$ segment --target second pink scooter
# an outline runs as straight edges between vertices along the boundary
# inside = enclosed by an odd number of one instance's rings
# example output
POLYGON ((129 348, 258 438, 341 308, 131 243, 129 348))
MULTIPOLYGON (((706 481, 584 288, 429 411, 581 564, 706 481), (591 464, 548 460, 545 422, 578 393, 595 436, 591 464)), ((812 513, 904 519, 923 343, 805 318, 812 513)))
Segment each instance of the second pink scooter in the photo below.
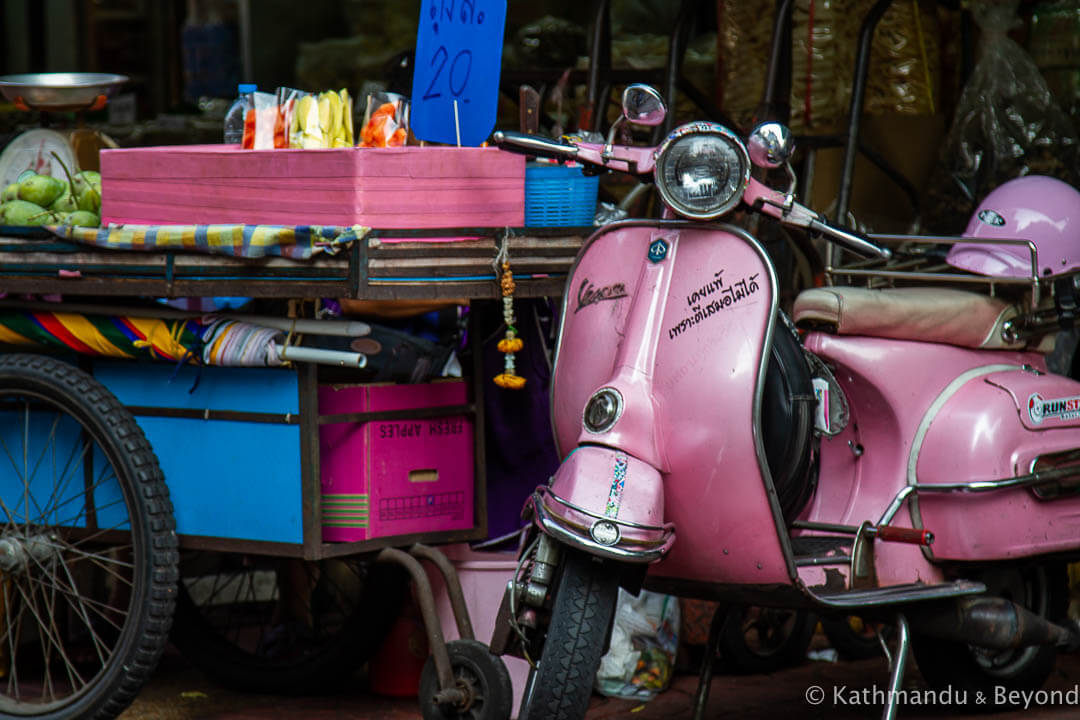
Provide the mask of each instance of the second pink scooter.
MULTIPOLYGON (((515 581, 508 585, 491 649, 525 656, 534 663, 519 717, 568 720, 584 717, 620 585, 743 604, 812 608, 821 614, 856 614, 897 624, 889 691, 898 694, 910 645, 930 686, 1004 702, 1002 692, 1038 688, 1052 669, 1057 648, 1077 641, 1064 619, 1064 559, 1080 551, 1080 383, 1046 371, 1042 320, 1067 306, 1055 281, 1080 270, 1080 264, 1039 246, 1037 224, 1019 228, 1004 207, 997 210, 1012 237, 980 240, 1030 254, 1030 272, 998 283, 993 293, 926 285, 886 289, 835 287, 807 290, 797 298, 791 321, 779 311, 776 271, 761 244, 743 228, 719 220, 739 209, 759 212, 870 257, 887 258, 891 251, 861 235, 836 227, 763 181, 773 169, 785 168, 792 147, 787 129, 775 123, 759 126, 746 142, 721 125, 702 121, 677 128, 658 148, 562 143, 509 133, 495 133, 500 146, 652 178, 671 219, 623 221, 600 229, 585 242, 569 277, 563 302, 552 392, 553 429, 563 460, 548 486, 538 487, 525 508, 533 527, 515 581)), ((659 94, 645 86, 631 86, 623 96, 624 121, 652 127, 666 112, 659 94)), ((889 694, 881 717, 896 715, 899 695, 889 694)))

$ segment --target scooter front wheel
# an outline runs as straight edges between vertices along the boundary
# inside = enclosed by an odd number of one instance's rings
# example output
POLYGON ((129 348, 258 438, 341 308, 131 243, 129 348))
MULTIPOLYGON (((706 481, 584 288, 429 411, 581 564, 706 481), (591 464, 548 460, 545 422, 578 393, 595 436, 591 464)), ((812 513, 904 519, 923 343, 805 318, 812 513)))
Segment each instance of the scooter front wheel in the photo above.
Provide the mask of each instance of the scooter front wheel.
POLYGON ((587 710, 594 680, 601 658, 606 649, 605 642, 613 619, 618 589, 618 570, 609 563, 602 562, 580 551, 564 548, 560 579, 556 588, 551 620, 547 630, 539 662, 529 675, 518 720, 582 720, 587 710))

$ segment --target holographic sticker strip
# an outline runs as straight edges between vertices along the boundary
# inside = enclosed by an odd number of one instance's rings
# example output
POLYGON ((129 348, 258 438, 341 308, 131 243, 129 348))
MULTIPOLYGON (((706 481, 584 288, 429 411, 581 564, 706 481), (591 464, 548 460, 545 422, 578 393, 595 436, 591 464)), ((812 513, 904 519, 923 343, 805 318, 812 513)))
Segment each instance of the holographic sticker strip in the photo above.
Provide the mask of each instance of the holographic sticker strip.
POLYGON ((616 454, 613 475, 613 480, 604 514, 608 517, 613 518, 617 517, 620 506, 625 483, 628 464, 628 457, 622 452, 616 454))

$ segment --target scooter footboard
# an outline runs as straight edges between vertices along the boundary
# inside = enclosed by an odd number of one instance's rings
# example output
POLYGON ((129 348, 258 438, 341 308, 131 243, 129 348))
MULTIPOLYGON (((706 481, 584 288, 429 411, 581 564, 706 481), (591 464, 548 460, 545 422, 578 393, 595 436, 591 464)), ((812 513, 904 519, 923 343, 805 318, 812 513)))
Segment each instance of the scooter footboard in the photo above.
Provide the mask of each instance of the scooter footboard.
POLYGON ((539 487, 530 500, 536 524, 545 532, 561 542, 580 548, 592 554, 627 562, 648 563, 659 559, 669 550, 675 539, 674 524, 663 522, 663 490, 661 473, 651 466, 615 449, 598 446, 583 446, 574 451, 557 470, 550 487, 539 487))

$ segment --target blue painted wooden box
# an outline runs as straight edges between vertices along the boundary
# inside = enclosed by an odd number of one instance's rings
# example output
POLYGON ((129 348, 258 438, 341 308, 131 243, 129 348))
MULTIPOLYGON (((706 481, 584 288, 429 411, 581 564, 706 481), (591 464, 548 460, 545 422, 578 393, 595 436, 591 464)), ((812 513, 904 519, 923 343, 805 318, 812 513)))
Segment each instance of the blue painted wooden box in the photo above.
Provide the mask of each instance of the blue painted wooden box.
POLYGON ((298 380, 296 372, 288 369, 175 366, 164 363, 133 363, 122 361, 95 361, 93 369, 94 376, 132 410, 159 460, 173 500, 178 533, 183 535, 302 544, 303 540, 302 496, 298 380), (220 419, 223 411, 242 419, 220 419), (209 409, 211 419, 203 419, 209 409))

